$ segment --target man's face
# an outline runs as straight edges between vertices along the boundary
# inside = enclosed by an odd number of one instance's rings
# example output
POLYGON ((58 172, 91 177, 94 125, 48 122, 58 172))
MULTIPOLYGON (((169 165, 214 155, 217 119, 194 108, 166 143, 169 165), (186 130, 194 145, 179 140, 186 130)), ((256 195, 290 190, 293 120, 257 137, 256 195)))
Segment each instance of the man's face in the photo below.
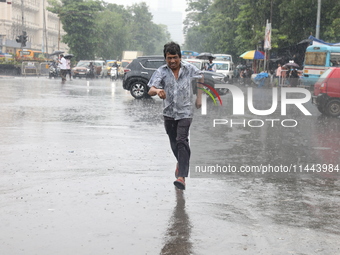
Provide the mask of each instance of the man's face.
POLYGON ((173 55, 169 54, 171 53, 166 53, 166 60, 168 67, 172 70, 176 70, 180 68, 180 66, 181 58, 177 55, 179 54, 173 55))

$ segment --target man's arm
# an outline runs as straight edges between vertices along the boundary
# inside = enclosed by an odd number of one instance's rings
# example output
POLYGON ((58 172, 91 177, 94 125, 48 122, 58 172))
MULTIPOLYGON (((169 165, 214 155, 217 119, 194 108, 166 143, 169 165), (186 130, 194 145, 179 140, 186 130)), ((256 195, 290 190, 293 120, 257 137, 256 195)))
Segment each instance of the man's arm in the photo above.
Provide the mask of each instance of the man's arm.
POLYGON ((198 83, 197 84, 198 87, 197 92, 196 102, 195 104, 197 109, 201 108, 202 102, 202 92, 203 92, 201 88, 203 88, 204 78, 203 74, 202 73, 202 78, 198 79, 198 83))
POLYGON ((166 98, 166 94, 164 90, 163 89, 159 89, 154 86, 152 86, 148 92, 149 95, 152 96, 158 95, 161 99, 165 99, 166 98))
POLYGON ((205 63, 203 70, 206 70, 207 72, 209 64, 207 63, 205 63))

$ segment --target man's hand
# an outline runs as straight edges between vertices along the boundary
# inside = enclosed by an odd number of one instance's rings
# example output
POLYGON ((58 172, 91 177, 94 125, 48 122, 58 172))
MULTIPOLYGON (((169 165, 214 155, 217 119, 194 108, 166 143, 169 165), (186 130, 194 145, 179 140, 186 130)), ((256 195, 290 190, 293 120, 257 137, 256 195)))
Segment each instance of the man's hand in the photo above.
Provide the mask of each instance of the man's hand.
POLYGON ((157 95, 162 99, 165 99, 166 98, 166 94, 164 90, 162 89, 158 89, 157 95))
POLYGON ((200 98, 196 98, 195 105, 197 109, 200 109, 202 105, 202 103, 201 96, 200 98))
POLYGON ((161 99, 165 99, 166 98, 166 94, 164 90, 162 89, 158 89, 154 87, 151 87, 148 93, 151 97, 152 96, 158 95, 161 99))

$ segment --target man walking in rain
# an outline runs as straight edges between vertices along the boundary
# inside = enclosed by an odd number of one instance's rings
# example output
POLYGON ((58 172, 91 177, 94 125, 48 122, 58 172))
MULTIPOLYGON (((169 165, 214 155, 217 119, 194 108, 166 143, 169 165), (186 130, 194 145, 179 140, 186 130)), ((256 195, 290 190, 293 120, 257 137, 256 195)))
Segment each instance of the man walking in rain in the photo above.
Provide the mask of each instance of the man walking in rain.
POLYGON ((67 64, 66 59, 65 59, 63 54, 61 54, 60 57, 61 57, 59 61, 60 67, 60 73, 62 80, 62 82, 65 82, 66 80, 67 68, 67 64))
MULTIPOLYGON (((169 138, 172 151, 177 160, 174 185, 179 189, 185 190, 185 179, 188 175, 189 171, 190 149, 188 136, 190 126, 192 121, 194 108, 192 80, 198 78, 200 83, 203 83, 203 76, 201 71, 193 65, 181 62, 181 53, 180 46, 173 42, 164 45, 163 53, 167 64, 162 66, 155 71, 148 84, 150 88, 149 95, 153 96, 158 95, 163 101, 163 106, 164 126, 169 138)), ((201 100, 202 90, 197 88, 196 108, 200 108, 202 103, 201 100)), ((202 84, 198 84, 199 87, 203 87, 202 84)))

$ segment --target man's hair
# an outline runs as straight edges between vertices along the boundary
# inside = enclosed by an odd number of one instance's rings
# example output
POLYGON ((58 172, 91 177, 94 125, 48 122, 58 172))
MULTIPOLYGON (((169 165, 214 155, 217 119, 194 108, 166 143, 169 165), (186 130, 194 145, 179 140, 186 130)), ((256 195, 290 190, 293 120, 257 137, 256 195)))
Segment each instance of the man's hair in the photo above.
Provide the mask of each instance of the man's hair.
POLYGON ((166 54, 168 53, 172 55, 174 55, 178 54, 178 55, 181 59, 181 51, 180 47, 177 43, 173 42, 170 42, 166 44, 165 43, 163 52, 164 54, 164 58, 166 58, 166 54))

